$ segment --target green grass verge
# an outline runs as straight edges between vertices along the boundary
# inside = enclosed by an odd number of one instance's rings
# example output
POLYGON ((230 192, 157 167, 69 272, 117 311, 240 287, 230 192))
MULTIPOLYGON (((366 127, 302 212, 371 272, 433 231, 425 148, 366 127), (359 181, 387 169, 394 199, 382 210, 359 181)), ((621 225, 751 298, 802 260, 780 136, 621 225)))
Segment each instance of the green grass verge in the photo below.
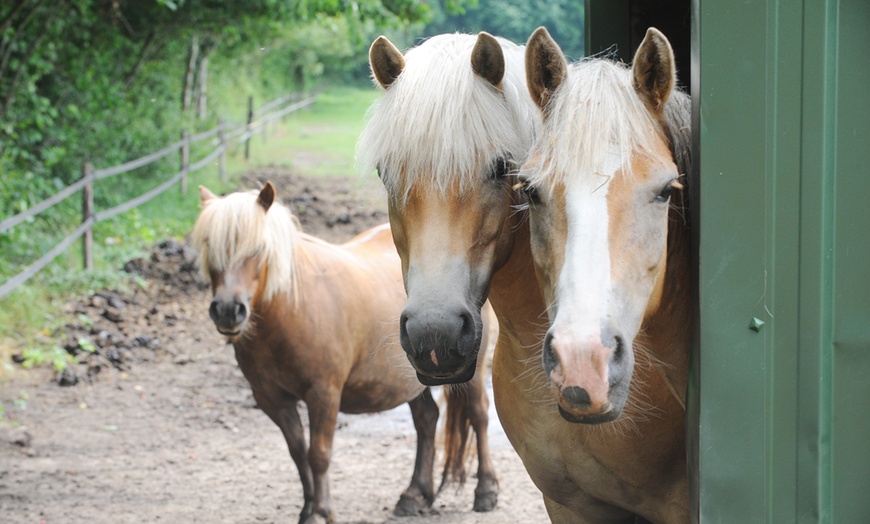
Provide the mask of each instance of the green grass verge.
POLYGON ((307 109, 289 114, 280 124, 270 126, 264 137, 256 137, 251 148, 251 164, 256 165, 273 165, 293 167, 299 172, 309 175, 331 175, 356 176, 358 172, 354 162, 355 144, 364 124, 365 113, 379 93, 373 87, 366 89, 347 87, 330 88, 321 93, 315 105, 307 109))
MULTIPOLYGON (((128 259, 143 255, 154 242, 168 238, 181 238, 191 229, 199 210, 198 185, 205 185, 218 194, 236 190, 242 174, 258 166, 287 166, 304 175, 324 175, 357 176, 354 160, 355 143, 363 125, 366 111, 377 96, 375 88, 334 87, 322 92, 313 106, 291 114, 270 126, 266 135, 255 135, 252 141, 250 158, 245 161, 241 144, 231 147, 227 160, 228 183, 221 183, 216 166, 208 166, 190 176, 187 195, 182 195, 177 186, 142 206, 95 226, 94 271, 83 271, 80 242, 76 243, 27 283, 0 301, 0 378, 15 369, 9 363, 11 354, 20 352, 30 356, 28 363, 34 365, 51 364, 58 368, 65 364, 51 334, 70 320, 61 313, 63 303, 76 296, 87 295, 101 288, 123 288, 144 284, 121 270, 128 259)), ((0 263, 0 280, 4 281, 22 268, 3 268, 0 263)), ((205 155, 193 149, 191 159, 195 161, 205 155)), ((174 162, 167 161, 166 176, 173 170, 174 162)), ((143 193, 165 178, 142 187, 143 193)))

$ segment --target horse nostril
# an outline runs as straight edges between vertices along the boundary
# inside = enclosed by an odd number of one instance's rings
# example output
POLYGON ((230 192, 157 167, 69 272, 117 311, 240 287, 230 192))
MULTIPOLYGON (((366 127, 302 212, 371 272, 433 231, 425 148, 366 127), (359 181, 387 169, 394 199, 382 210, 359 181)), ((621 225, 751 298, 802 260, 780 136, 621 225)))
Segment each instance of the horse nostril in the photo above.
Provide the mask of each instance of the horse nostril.
POLYGON ((244 304, 237 302, 234 305, 234 317, 237 324, 241 323, 245 319, 246 315, 246 308, 244 304))
POLYGON ((572 405, 578 407, 588 407, 591 403, 591 399, 587 391, 583 388, 572 386, 563 389, 561 393, 563 398, 572 405))
POLYGON ((545 338, 542 349, 543 359, 543 363, 545 371, 548 374, 559 365, 559 361, 554 351, 552 342, 553 338, 553 334, 548 332, 545 338))
POLYGON ((613 356, 613 360, 618 363, 623 359, 624 355, 624 343, 622 338, 616 335, 615 339, 615 343, 616 347, 615 347, 613 356))
POLYGON ((461 323, 458 342, 460 347, 464 347, 472 345, 476 338, 477 331, 475 322, 471 312, 467 310, 459 314, 461 323))
POLYGON ((209 308, 209 315, 212 320, 216 322, 217 322, 218 318, 218 305, 217 301, 212 301, 209 308))
POLYGON ((407 326, 409 319, 408 315, 404 310, 400 316, 399 323, 399 327, 400 343, 404 350, 410 354, 411 352, 411 344, 407 326))

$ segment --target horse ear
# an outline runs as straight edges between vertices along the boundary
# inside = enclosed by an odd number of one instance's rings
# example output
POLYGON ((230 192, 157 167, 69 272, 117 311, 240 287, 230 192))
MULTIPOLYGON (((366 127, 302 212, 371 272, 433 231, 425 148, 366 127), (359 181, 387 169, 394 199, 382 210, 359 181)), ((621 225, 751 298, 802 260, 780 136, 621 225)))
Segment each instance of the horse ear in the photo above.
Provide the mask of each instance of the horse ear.
POLYGON ((201 201, 201 206, 205 205, 212 200, 216 198, 216 195, 203 185, 199 185, 199 189, 201 201))
POLYGON ((542 26, 535 30, 528 40, 525 54, 526 64, 526 73, 528 88, 533 101, 544 111, 555 89, 563 82, 567 75, 567 62, 561 49, 552 38, 546 28, 542 26))
POLYGON ((505 72, 505 65, 504 54, 501 46, 496 39, 491 34, 481 31, 478 36, 471 55, 471 63, 474 73, 488 81, 494 86, 498 87, 501 83, 505 72))
POLYGON ((381 34, 373 43, 369 51, 369 61, 372 72, 379 85, 385 90, 389 88, 402 72, 405 66, 405 59, 401 52, 389 39, 381 34))
POLYGON ((634 89, 651 112, 657 116, 661 117, 666 103, 670 96, 676 82, 676 74, 675 61, 672 48, 666 37, 658 30, 652 27, 648 30, 635 55, 632 67, 632 72, 634 89))
POLYGON ((268 211, 275 199, 276 192, 275 188, 271 182, 267 182, 259 194, 257 198, 257 203, 263 207, 264 211, 268 211))

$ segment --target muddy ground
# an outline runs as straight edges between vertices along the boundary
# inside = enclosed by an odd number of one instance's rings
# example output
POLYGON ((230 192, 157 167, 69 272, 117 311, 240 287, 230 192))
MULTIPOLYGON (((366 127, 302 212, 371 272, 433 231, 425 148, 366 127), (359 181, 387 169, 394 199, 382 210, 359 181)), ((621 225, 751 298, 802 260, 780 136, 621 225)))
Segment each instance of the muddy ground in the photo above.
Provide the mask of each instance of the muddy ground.
MULTIPOLYGON (((249 388, 235 362, 231 349, 217 333, 207 315, 208 288, 195 269, 192 252, 181 242, 169 240, 155 246, 150 256, 128 262, 126 269, 140 279, 130 290, 103 290, 63 308, 72 320, 56 338, 82 362, 57 380, 48 370, 20 373, 0 385, 0 403, 6 407, 5 422, 0 423, 0 523, 100 523, 181 522, 238 523, 296 522, 302 504, 301 485, 278 428, 256 407, 249 388)), ((415 435, 407 405, 378 415, 340 415, 330 473, 334 510, 340 523, 452 524, 457 523, 547 523, 541 499, 503 433, 491 406, 491 443, 501 491, 497 508, 492 513, 472 513, 474 477, 462 487, 452 486, 443 490, 429 514, 410 518, 392 517, 392 508, 409 481, 414 461, 415 435)), ((366 182, 344 178, 303 178, 281 167, 253 171, 242 183, 247 188, 258 187, 258 182, 272 179, 307 231, 333 242, 343 241, 370 226, 386 221, 384 194, 376 180, 366 182)))

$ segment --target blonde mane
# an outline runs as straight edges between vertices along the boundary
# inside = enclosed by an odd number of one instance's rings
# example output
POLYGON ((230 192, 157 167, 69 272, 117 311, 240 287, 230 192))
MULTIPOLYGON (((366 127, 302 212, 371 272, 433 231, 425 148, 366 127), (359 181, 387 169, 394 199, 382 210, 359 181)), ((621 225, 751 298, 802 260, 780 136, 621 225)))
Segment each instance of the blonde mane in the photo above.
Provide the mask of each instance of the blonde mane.
MULTIPOLYGON (((577 173, 599 173, 604 164, 615 157, 624 174, 629 175, 632 154, 651 152, 655 139, 660 138, 669 142, 660 123, 652 116, 633 88, 630 68, 606 59, 588 59, 570 65, 567 77, 555 92, 547 108, 547 115, 542 132, 530 155, 533 160, 523 168, 531 185, 550 189, 556 184, 569 182, 577 173)), ((672 96, 686 96, 675 92, 672 96)))
POLYGON ((234 193, 208 201, 204 206, 191 232, 191 242, 198 254, 201 270, 207 278, 211 270, 220 271, 236 268, 248 258, 259 254, 268 271, 262 299, 266 302, 279 293, 289 294, 294 288, 294 256, 301 233, 291 211, 276 199, 266 213, 257 202, 258 191, 234 193))
POLYGON ((412 186, 422 184, 445 193, 452 184, 458 181, 460 191, 479 181, 484 168, 501 156, 521 164, 532 143, 540 114, 530 99, 526 85, 524 67, 524 47, 499 38, 505 59, 505 73, 501 91, 472 71, 471 54, 477 36, 462 34, 446 34, 433 37, 405 54, 406 66, 401 74, 369 111, 367 124, 357 144, 357 163, 365 174, 377 169, 390 194, 407 196, 412 186))

